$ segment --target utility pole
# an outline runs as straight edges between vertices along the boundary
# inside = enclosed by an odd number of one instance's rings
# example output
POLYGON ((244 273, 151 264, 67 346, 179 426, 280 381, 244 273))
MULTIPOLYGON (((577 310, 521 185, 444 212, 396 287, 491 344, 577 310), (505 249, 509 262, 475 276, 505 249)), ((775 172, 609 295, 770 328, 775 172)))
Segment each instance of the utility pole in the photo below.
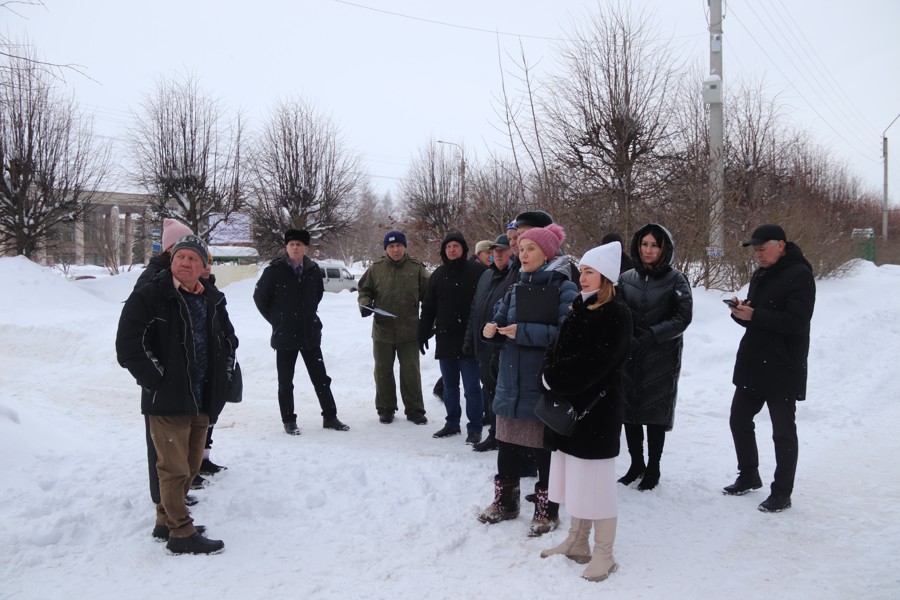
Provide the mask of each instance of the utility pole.
POLYGON ((888 217, 889 213, 888 204, 888 140, 886 136, 887 131, 900 117, 899 113, 883 132, 883 206, 882 233, 883 241, 887 243, 888 237, 888 217))
MULTIPOLYGON (((709 146, 710 150, 709 165, 710 217, 709 245, 707 251, 710 262, 724 257, 724 213, 725 209, 724 194, 724 106, 722 8, 722 0, 708 0, 710 10, 709 19, 710 47, 710 72, 704 83, 703 92, 704 100, 709 107, 709 146)), ((709 267, 707 267, 706 284, 710 285, 709 267)))

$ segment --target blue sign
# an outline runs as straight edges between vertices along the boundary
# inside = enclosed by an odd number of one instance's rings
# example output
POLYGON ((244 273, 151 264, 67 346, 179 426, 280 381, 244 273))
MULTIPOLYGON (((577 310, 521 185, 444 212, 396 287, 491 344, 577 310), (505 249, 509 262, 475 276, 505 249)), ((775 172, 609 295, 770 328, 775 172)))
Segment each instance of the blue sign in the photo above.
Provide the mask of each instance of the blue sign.
POLYGON ((152 245, 152 249, 154 252, 158 252, 161 251, 162 247, 161 248, 161 243, 153 243, 152 245))

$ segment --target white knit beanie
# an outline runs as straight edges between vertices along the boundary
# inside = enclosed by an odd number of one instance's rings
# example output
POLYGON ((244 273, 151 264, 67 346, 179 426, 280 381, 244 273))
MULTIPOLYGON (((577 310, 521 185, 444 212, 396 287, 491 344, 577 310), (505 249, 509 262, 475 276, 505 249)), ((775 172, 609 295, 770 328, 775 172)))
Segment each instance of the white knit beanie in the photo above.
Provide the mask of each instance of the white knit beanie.
POLYGON ((613 285, 617 285, 617 281, 620 274, 621 259, 622 247, 620 242, 614 241, 589 250, 581 259, 580 264, 592 268, 604 276, 611 281, 613 285))

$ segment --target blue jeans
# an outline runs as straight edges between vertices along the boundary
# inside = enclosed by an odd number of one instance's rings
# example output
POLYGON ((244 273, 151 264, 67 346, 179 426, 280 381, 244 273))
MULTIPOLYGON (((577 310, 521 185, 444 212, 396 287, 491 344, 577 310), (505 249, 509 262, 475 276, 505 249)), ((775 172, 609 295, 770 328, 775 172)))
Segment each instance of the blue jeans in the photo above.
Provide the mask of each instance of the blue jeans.
POLYGON ((444 385, 443 400, 447 412, 446 425, 456 427, 460 426, 461 413, 459 384, 461 375, 466 403, 467 433, 481 433, 483 426, 483 403, 481 394, 478 362, 473 358, 445 359, 438 360, 444 385))

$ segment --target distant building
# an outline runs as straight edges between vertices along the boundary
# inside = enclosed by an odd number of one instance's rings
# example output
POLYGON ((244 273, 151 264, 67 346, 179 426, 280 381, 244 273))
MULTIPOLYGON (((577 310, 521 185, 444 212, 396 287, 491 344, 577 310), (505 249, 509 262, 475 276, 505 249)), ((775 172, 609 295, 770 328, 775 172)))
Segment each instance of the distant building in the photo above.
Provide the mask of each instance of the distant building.
MULTIPOLYGON (((154 220, 151 205, 151 197, 145 194, 102 192, 95 195, 81 222, 61 223, 55 227, 37 262, 48 265, 60 264, 77 265, 119 265, 146 264, 154 253, 161 250, 160 246, 162 219, 154 220)), ((211 236, 211 245, 251 248, 250 217, 245 214, 233 214, 227 221, 220 223, 211 236)), ((229 252, 248 260, 256 251, 249 253, 229 252)))

